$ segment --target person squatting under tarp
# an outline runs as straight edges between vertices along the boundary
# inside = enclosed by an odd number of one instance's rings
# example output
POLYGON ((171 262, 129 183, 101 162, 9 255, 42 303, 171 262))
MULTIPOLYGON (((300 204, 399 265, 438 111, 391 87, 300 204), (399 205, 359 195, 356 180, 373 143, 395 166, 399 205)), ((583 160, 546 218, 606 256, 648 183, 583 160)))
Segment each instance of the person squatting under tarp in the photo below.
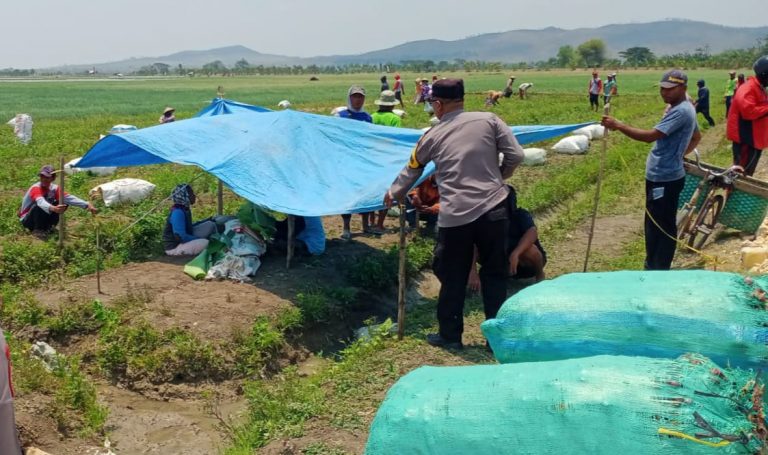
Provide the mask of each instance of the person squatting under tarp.
POLYGON ((207 247, 209 242, 208 238, 217 231, 216 222, 206 219, 193 224, 190 206, 196 202, 196 196, 190 184, 183 183, 176 186, 172 191, 171 198, 173 203, 166 221, 162 237, 165 253, 170 256, 194 256, 200 253, 207 247))
MULTIPOLYGON (((324 253, 326 244, 325 233, 321 217, 312 217, 294 216, 294 227, 295 253, 310 255, 320 255, 324 253)), ((275 233, 271 245, 278 250, 283 250, 287 249, 288 230, 288 224, 287 219, 275 223, 275 233)))
POLYGON ((753 175, 762 154, 762 150, 768 148, 768 96, 765 91, 768 86, 768 56, 762 56, 755 63, 753 67, 755 76, 750 78, 735 91, 727 118, 727 138, 732 141, 733 164, 743 167, 747 176, 753 175))
POLYGON ((683 165, 683 157, 694 149, 701 138, 696 119, 696 113, 692 103, 688 101, 686 92, 688 78, 682 71, 672 70, 664 74, 659 84, 661 97, 670 107, 664 114, 661 120, 653 129, 643 130, 623 123, 610 116, 603 116, 602 125, 610 130, 617 130, 632 139, 648 143, 655 142, 646 161, 646 209, 644 225, 646 257, 644 266, 646 270, 669 270, 674 256, 677 244, 677 234, 676 217, 679 198, 685 182, 685 171, 683 165))
POLYGON ((65 192, 62 199, 58 186, 54 181, 56 172, 51 165, 44 165, 39 172, 39 181, 31 186, 24 195, 18 215, 22 225, 34 234, 40 236, 46 235, 59 223, 60 214, 64 213, 70 205, 86 209, 95 215, 98 211, 92 204, 65 192))
POLYGON ((11 355, 10 350, 5 340, 4 333, 0 327, 0 454, 6 455, 21 455, 22 453, 15 421, 13 402, 14 395, 11 377, 11 355))
POLYGON ((406 219, 411 230, 417 228, 417 213, 420 222, 422 220, 426 221, 426 230, 429 235, 434 235, 440 208, 440 198, 435 175, 433 174, 408 193, 405 201, 406 219))
POLYGON ((441 203, 438 219, 439 231, 432 267, 441 284, 437 310, 439 332, 427 335, 427 342, 433 346, 462 349, 463 313, 467 281, 472 264, 474 247, 478 248, 478 260, 481 264, 480 277, 484 290, 483 301, 486 318, 494 318, 506 296, 506 281, 508 262, 504 249, 508 224, 507 200, 509 191, 503 180, 510 178, 525 154, 506 123, 490 112, 464 112, 464 85, 461 79, 443 79, 433 84, 431 100, 439 123, 424 134, 418 142, 408 163, 395 180, 384 198, 384 205, 390 208, 394 200, 403 201, 408 191, 423 173, 426 165, 431 161, 435 163, 435 176, 441 199, 441 203), (499 153, 503 155, 499 165, 499 153))

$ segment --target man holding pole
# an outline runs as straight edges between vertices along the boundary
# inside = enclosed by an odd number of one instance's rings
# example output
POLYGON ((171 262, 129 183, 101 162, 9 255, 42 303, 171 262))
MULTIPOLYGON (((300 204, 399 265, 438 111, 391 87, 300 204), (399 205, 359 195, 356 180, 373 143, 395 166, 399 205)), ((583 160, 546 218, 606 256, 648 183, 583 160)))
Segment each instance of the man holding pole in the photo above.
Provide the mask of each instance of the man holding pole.
POLYGON ((394 200, 402 201, 408 191, 422 174, 427 163, 434 162, 436 179, 441 199, 441 205, 438 217, 439 233, 434 255, 433 268, 441 284, 437 313, 439 333, 427 335, 427 342, 433 346, 458 349, 462 348, 463 312, 466 285, 473 262, 473 250, 477 248, 486 318, 493 318, 506 297, 506 279, 509 265, 505 251, 506 235, 509 215, 507 205, 509 191, 504 181, 510 177, 523 159, 523 151, 509 128, 502 120, 492 113, 464 112, 464 85, 461 79, 445 79, 434 82, 430 101, 440 122, 421 137, 408 162, 384 197, 384 204, 389 208, 394 200), (499 166, 499 153, 503 156, 499 166))
POLYGON ((41 236, 47 235, 59 221, 60 214, 64 213, 70 205, 82 208, 96 214, 97 210, 92 204, 74 196, 66 193, 62 195, 54 181, 56 172, 50 164, 42 167, 39 173, 39 181, 30 187, 24 196, 18 215, 22 225, 36 235, 41 236))
POLYGON ((682 71, 672 70, 664 74, 660 82, 660 96, 670 107, 661 120, 653 129, 645 130, 627 125, 609 116, 603 116, 602 123, 607 129, 619 131, 632 139, 648 143, 655 142, 648 156, 646 164, 646 208, 644 229, 646 253, 645 270, 669 270, 674 256, 677 240, 676 216, 680 192, 684 188, 685 174, 683 163, 683 156, 694 150, 702 136, 698 129, 695 110, 692 103, 688 102, 686 97, 687 77, 682 71))

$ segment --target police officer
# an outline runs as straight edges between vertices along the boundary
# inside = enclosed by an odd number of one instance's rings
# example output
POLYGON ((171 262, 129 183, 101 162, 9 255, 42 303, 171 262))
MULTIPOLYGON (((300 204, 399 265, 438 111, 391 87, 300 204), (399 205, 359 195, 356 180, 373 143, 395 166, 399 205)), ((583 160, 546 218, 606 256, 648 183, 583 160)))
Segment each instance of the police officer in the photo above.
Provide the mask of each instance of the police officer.
POLYGON ((463 112, 464 87, 462 79, 444 79, 435 82, 432 88, 431 102, 440 121, 420 139, 408 163, 398 176, 385 196, 384 202, 389 208, 394 200, 401 200, 422 174, 427 163, 433 160, 441 204, 438 220, 439 233, 434 255, 433 268, 441 284, 437 313, 439 333, 427 335, 428 344, 448 348, 462 348, 464 298, 469 272, 472 265, 474 248, 477 248, 486 319, 494 317, 506 297, 506 283, 508 260, 505 251, 505 240, 509 217, 506 202, 509 192, 504 182, 523 160, 523 151, 508 126, 494 114, 485 112, 463 112), (504 156, 499 166, 499 153, 504 156))

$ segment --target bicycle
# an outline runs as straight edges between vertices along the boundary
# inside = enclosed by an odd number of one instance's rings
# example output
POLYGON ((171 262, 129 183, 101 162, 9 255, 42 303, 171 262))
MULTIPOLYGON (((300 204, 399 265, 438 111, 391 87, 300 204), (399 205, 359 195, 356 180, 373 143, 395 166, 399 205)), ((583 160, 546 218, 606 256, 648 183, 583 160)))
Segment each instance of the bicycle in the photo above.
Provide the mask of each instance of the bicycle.
POLYGON ((712 169, 701 165, 699 153, 695 150, 696 159, 695 164, 698 169, 704 173, 703 177, 690 198, 679 211, 677 217, 677 237, 679 241, 686 241, 687 245, 697 250, 701 248, 713 232, 724 207, 733 191, 736 180, 742 176, 744 171, 742 167, 734 165, 720 172, 716 172, 712 169), (696 205, 705 191, 700 207, 696 205))

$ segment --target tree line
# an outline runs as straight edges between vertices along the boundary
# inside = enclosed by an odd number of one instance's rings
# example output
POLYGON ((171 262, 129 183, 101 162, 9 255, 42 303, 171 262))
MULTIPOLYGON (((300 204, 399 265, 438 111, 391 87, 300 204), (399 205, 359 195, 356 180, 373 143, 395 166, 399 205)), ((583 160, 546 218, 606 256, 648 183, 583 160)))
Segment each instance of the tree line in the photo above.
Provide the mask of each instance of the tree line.
MULTIPOLYGON (((641 46, 631 47, 618 53, 618 58, 608 58, 606 43, 600 39, 590 39, 575 47, 568 45, 561 46, 556 55, 546 60, 531 62, 506 63, 491 61, 456 59, 452 61, 420 59, 378 63, 351 63, 339 65, 254 65, 242 58, 229 68, 220 60, 213 61, 196 68, 181 65, 173 66, 160 62, 145 66, 130 74, 142 76, 169 75, 187 76, 240 75, 306 75, 389 72, 394 71, 425 73, 436 73, 456 71, 472 71, 532 70, 591 68, 681 68, 692 69, 702 67, 725 69, 750 67, 759 56, 768 55, 768 35, 749 48, 711 53, 708 45, 703 45, 693 51, 669 55, 656 56, 650 48, 641 46)), ((26 77, 42 74, 32 69, 7 69, 0 69, 0 77, 26 77)), ((92 75, 98 71, 89 71, 92 75)))

